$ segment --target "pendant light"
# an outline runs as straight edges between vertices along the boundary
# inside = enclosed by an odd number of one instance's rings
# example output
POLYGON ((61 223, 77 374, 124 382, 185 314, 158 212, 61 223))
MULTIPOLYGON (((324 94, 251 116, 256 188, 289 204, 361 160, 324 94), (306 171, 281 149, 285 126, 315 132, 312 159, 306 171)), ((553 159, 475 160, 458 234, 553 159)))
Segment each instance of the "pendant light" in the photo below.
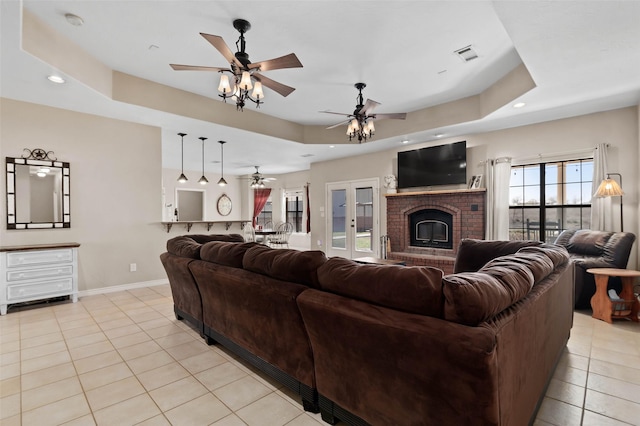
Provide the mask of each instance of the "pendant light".
POLYGON ((221 149, 221 177, 217 184, 220 186, 224 186, 228 184, 224 178, 224 172, 223 174, 224 166, 224 162, 223 145, 227 142, 223 141, 217 141, 220 143, 221 149))
POLYGON ((202 185, 204 185, 208 183, 208 181, 206 177, 205 178, 204 165, 204 141, 208 138, 204 137, 202 137, 198 138, 202 141, 202 175, 198 182, 202 185))
POLYGON ((178 133, 178 134, 181 138, 181 163, 182 161, 181 169, 181 173, 178 179, 179 184, 180 183, 184 183, 188 180, 184 173, 184 143, 183 139, 186 134, 187 133, 178 133))

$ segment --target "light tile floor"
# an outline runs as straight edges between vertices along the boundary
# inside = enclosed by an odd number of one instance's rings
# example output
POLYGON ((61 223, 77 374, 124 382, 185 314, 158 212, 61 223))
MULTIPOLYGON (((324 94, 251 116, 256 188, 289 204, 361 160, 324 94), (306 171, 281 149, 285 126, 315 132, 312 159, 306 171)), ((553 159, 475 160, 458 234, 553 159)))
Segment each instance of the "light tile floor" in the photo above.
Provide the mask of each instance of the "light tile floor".
MULTIPOLYGON (((20 425, 219 425, 310 426, 323 424, 319 414, 304 413, 298 397, 219 346, 208 346, 188 324, 175 320, 169 285, 163 285, 81 298, 78 303, 63 302, 13 310, 0 318, 0 422, 3 426, 20 425)), ((640 324, 623 321, 611 325, 591 318, 590 312, 576 312, 572 336, 538 413, 535 425, 640 425, 640 324)))

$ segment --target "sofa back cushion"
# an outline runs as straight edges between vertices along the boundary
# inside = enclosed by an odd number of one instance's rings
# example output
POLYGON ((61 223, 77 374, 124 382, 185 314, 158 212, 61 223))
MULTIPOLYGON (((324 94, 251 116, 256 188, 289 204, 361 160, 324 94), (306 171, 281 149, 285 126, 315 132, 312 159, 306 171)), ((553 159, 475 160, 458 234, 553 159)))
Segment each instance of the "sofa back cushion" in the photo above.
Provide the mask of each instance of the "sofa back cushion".
POLYGON ((260 244, 256 244, 247 250, 244 256, 242 266, 244 269, 281 280, 305 285, 314 288, 318 288, 318 284, 317 269, 328 260, 323 251, 300 251, 292 249, 274 249, 260 244))
POLYGON ((338 257, 333 257, 318 269, 318 278, 322 290, 374 304, 406 312, 442 318, 442 279, 443 273, 440 269, 429 267, 410 267, 391 265, 373 265, 359 264, 353 261, 338 257))
POLYGON ((212 241, 228 241, 245 242, 241 234, 212 234, 208 235, 202 234, 194 234, 192 235, 184 235, 175 237, 168 240, 166 246, 169 253, 179 256, 194 259, 201 259, 200 254, 201 246, 206 243, 212 241))
POLYGON ((578 230, 570 238, 566 247, 571 252, 585 255, 596 256, 600 256, 604 252, 604 248, 613 233, 604 231, 578 230))
POLYGON ((491 318, 505 309, 527 296, 535 284, 541 281, 548 276, 559 266, 568 262, 568 254, 564 248, 551 245, 542 245, 538 247, 524 247, 515 254, 496 258, 485 265, 477 272, 470 272, 448 275, 443 278, 444 310, 444 319, 468 325, 476 325, 491 318))
POLYGON ((233 234, 195 234, 187 236, 187 237, 191 238, 197 242, 203 244, 212 241, 240 242, 244 242, 244 237, 239 234, 231 233, 233 234))
POLYGON ((178 236, 168 240, 166 246, 169 253, 182 257, 193 259, 200 259, 200 252, 201 244, 197 242, 191 238, 186 236, 178 236))
POLYGON ((201 259, 207 261, 226 266, 237 268, 242 268, 243 264, 243 259, 247 250, 259 243, 251 242, 244 243, 232 242, 212 241, 202 245, 200 254, 201 259))
POLYGON ((539 246, 543 242, 522 240, 515 241, 463 239, 459 245, 454 266, 454 273, 465 272, 476 272, 489 261, 497 257, 503 256, 515 253, 523 247, 534 246, 539 246))

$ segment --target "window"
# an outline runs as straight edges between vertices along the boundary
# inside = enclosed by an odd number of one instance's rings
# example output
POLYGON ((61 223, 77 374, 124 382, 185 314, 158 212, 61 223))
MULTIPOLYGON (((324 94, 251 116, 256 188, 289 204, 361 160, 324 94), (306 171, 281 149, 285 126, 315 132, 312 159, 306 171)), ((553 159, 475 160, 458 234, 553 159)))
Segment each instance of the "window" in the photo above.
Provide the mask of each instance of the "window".
POLYGON ((270 198, 266 203, 262 210, 257 217, 256 221, 256 225, 261 226, 266 229, 272 228, 272 219, 273 221, 272 212, 272 202, 270 198))
POLYGON ((285 197, 286 213, 286 221, 293 225, 294 232, 303 232, 302 228, 303 216, 303 202, 302 195, 298 193, 287 193, 285 197))
POLYGON ((552 243, 561 231, 568 229, 590 229, 591 198, 593 191, 592 179, 593 173, 593 159, 575 160, 543 163, 511 167, 509 203, 510 240, 538 240, 552 243))

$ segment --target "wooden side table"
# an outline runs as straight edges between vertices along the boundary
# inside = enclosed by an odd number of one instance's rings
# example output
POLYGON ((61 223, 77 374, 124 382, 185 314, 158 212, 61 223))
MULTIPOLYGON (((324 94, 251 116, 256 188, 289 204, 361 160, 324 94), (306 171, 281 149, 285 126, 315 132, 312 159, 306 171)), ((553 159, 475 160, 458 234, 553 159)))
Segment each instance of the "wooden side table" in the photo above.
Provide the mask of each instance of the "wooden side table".
POLYGON ((598 319, 611 323, 613 318, 627 318, 639 323, 638 314, 640 310, 640 302, 634 297, 633 290, 633 285, 635 278, 640 277, 640 271, 624 269, 608 268, 591 268, 586 271, 594 275, 596 287, 596 291, 594 295, 591 299, 591 304, 593 311, 592 317, 598 319), (608 295, 607 288, 609 277, 620 277, 623 285, 622 291, 619 296, 622 301, 612 301, 608 295))

